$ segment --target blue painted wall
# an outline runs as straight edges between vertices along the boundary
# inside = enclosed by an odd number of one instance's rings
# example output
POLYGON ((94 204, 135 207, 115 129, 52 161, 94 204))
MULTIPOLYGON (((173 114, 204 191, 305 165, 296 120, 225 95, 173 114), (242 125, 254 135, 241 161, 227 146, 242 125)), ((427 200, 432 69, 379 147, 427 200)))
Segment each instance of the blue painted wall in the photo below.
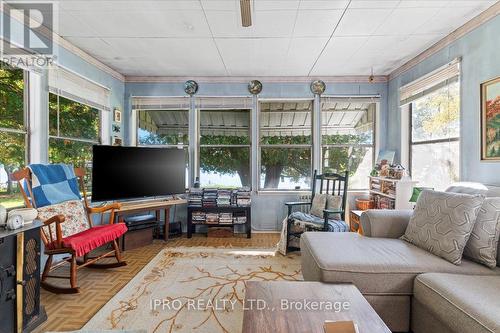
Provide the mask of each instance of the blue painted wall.
POLYGON ((500 42, 500 15, 465 35, 453 43, 389 82, 388 89, 389 98, 388 98, 387 148, 396 150, 399 154, 401 147, 401 121, 399 103, 399 88, 404 85, 459 57, 462 57, 461 76, 461 157, 460 172, 462 181, 475 181, 493 185, 500 185, 500 162, 481 162, 480 157, 480 84, 485 81, 500 76, 499 46, 500 42))

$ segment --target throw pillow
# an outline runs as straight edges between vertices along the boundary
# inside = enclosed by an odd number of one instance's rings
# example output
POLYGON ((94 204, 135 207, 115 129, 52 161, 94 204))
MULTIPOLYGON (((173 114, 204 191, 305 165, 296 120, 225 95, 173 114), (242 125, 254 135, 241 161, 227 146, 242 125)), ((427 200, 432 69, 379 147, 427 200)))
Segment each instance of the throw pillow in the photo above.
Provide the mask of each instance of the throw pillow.
POLYGON ((464 250, 464 256, 472 260, 485 265, 491 268, 495 267, 497 263, 497 247, 500 236, 500 197, 496 197, 494 198, 486 198, 483 203, 478 215, 471 235, 464 250))
POLYGON ((428 190, 424 190, 417 201, 416 206, 405 233, 401 239, 411 243, 454 264, 459 265, 462 257, 465 246, 470 236, 479 211, 484 200, 484 196, 455 193, 440 192, 428 190))
POLYGON ((313 197, 311 208, 309 213, 318 217, 323 218, 323 211, 326 207, 327 201, 327 195, 318 193, 319 194, 315 194, 314 199, 313 197))
MULTIPOLYGON (((333 210, 340 210, 342 206, 342 196, 336 195, 328 195, 327 198, 327 202, 326 209, 333 210)), ((331 214, 329 218, 332 219, 337 220, 341 220, 341 215, 339 214, 331 214)))

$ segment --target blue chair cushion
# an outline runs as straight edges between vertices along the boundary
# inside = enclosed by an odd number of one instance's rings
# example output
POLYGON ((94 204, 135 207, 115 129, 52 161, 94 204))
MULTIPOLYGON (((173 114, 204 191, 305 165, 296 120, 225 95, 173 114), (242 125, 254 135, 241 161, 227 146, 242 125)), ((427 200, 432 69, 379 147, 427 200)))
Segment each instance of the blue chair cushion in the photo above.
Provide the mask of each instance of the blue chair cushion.
MULTIPOLYGON (((304 222, 318 229, 322 229, 324 225, 324 219, 317 216, 299 211, 295 211, 290 215, 290 219, 297 220, 304 222)), ((340 220, 336 220, 330 219, 328 222, 328 232, 348 232, 349 228, 346 222, 340 220)))

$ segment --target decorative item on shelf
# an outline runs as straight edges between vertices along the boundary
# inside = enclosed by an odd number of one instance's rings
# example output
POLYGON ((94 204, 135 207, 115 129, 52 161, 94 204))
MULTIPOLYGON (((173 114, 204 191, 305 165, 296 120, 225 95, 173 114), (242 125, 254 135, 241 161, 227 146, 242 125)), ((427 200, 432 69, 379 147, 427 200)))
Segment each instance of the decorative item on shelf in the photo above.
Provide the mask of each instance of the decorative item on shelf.
POLYGON ((21 216, 23 219, 24 223, 31 223, 37 218, 38 214, 37 210, 32 208, 17 208, 19 209, 14 209, 9 212, 8 214, 8 218, 13 217, 11 216, 17 215, 21 216))
POLYGON ((7 212, 6 208, 2 205, 0 205, 0 227, 3 226, 5 226, 7 219, 7 212))
POLYGON ((379 176, 382 177, 389 177, 390 173, 390 166, 387 162, 387 160, 383 160, 379 167, 379 176))
POLYGON ((256 95, 257 95, 262 91, 263 87, 262 83, 260 81, 256 80, 253 80, 249 82, 248 86, 248 90, 251 94, 256 95))
POLYGON ((391 165, 389 171, 389 178, 396 179, 400 179, 403 177, 405 169, 401 164, 394 164, 396 165, 391 165))
POLYGON ((500 77, 488 81, 481 84, 481 146, 481 159, 489 161, 500 161, 500 77))
POLYGON ((374 207, 374 201, 370 198, 366 198, 357 198, 355 199, 357 210, 362 210, 362 211, 375 208, 374 207))
POLYGON ((119 108, 114 108, 113 113, 113 118, 114 122, 119 123, 121 123, 122 118, 121 116, 121 112, 119 108))
POLYGON ((112 145, 115 146, 122 146, 122 139, 120 137, 114 136, 112 139, 112 145))
POLYGON ((193 80, 189 80, 185 82, 184 86, 184 90, 187 94, 191 96, 197 93, 199 87, 197 82, 193 80))
POLYGON ((395 155, 395 151, 391 150, 381 150, 378 155, 377 159, 376 164, 381 164, 383 160, 387 160, 385 161, 389 164, 393 164, 394 162, 395 155))
POLYGON ((326 89, 326 85, 323 81, 319 80, 316 80, 312 82, 310 86, 311 92, 316 95, 320 95, 324 93, 326 89))

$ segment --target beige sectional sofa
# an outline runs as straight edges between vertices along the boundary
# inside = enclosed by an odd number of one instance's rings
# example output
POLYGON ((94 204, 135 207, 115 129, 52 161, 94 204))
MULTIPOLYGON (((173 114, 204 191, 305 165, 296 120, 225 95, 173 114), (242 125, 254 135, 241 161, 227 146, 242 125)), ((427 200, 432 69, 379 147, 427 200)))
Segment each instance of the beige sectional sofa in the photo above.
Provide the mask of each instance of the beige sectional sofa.
MULTIPOLYGON (((393 332, 407 332, 411 329, 414 333, 453 332, 500 332, 500 267, 492 269, 464 258, 461 265, 455 265, 445 260, 400 239, 406 230, 412 211, 392 211, 372 210, 364 213, 361 218, 361 222, 365 236, 361 236, 355 233, 328 233, 312 232, 303 234, 301 238, 302 268, 304 279, 334 283, 354 283, 393 332)), ((497 258, 500 265, 500 248, 497 258)))

